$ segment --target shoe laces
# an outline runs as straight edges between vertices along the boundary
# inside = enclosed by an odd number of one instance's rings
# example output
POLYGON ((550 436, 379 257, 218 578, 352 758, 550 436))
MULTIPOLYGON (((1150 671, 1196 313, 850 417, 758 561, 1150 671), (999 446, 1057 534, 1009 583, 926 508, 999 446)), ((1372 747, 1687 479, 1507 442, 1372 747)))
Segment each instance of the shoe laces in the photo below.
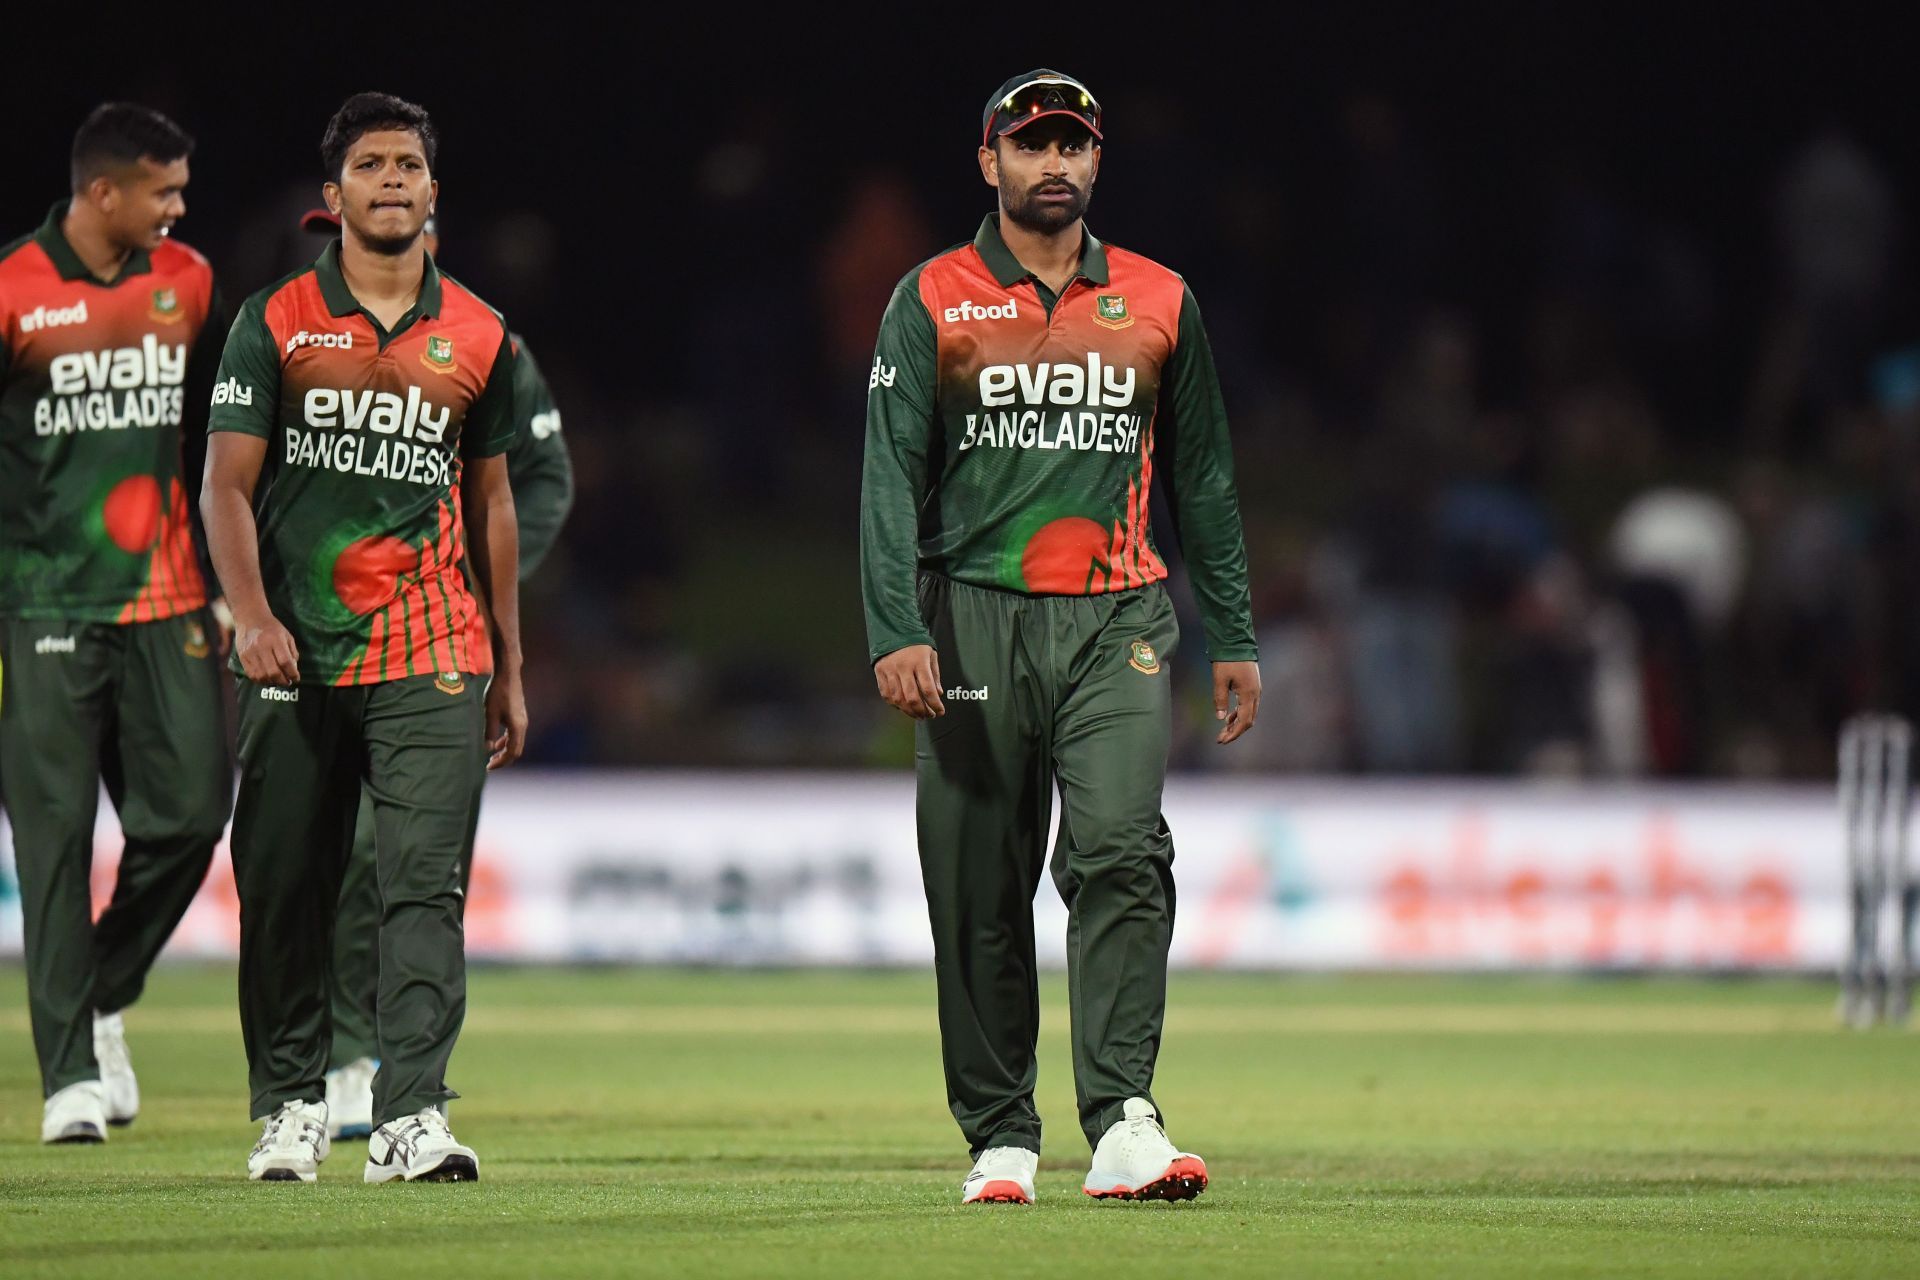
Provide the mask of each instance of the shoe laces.
POLYGON ((255 1151, 279 1144, 282 1140, 292 1143, 306 1142, 317 1149, 319 1135, 325 1132, 323 1126, 304 1111, 296 1112, 297 1103, 287 1102, 268 1119, 255 1151))
POLYGON ((996 1147, 983 1152, 976 1165, 974 1172, 976 1176, 991 1178, 995 1177, 1024 1175, 1026 1171, 1025 1151, 1017 1148, 1007 1147, 996 1147))
POLYGON ((102 1028, 95 1038, 96 1061, 103 1070, 118 1072, 131 1070, 130 1057, 124 1038, 102 1028))
POLYGON ((451 1141, 453 1140, 449 1125, 443 1114, 435 1107, 427 1107, 415 1116, 417 1122, 429 1135, 451 1141))

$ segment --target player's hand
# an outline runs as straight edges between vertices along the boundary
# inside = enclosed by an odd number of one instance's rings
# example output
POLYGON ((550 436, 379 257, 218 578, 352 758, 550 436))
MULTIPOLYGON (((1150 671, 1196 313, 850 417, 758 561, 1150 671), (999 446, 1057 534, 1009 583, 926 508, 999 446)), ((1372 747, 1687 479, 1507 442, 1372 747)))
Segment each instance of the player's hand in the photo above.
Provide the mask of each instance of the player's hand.
POLYGON ((1226 721, 1216 741, 1223 745, 1235 741, 1255 724, 1261 691, 1261 681, 1257 663, 1249 661, 1213 663, 1213 700, 1217 720, 1226 721))
POLYGON ((929 719, 944 715, 945 709, 941 694, 942 686, 937 653, 931 645, 910 645, 883 657, 873 667, 879 692, 883 699, 913 719, 929 719))
POLYGON ((246 677, 256 683, 289 686, 298 682, 299 676, 297 645, 289 631, 269 614, 260 626, 240 625, 236 627, 234 645, 246 677))
POLYGON ((235 630, 234 617, 225 597, 217 597, 209 604, 209 610, 215 625, 218 638, 218 651, 223 658, 231 653, 235 630))
POLYGON ((496 674, 487 688, 485 714, 489 771, 507 767, 519 759, 524 751, 528 720, 523 690, 518 672, 496 674))

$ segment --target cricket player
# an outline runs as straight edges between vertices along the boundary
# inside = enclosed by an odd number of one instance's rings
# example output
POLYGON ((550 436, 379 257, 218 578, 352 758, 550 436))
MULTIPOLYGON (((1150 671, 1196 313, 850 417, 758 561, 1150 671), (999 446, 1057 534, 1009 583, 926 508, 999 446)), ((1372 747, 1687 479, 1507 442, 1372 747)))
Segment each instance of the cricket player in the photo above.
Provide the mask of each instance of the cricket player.
POLYGON ((497 768, 519 757, 526 724, 520 681, 515 520, 504 455, 513 442, 511 338, 499 315, 433 264, 421 236, 439 190, 432 176, 438 137, 425 109, 387 94, 355 94, 332 118, 321 141, 327 206, 342 219, 342 235, 314 264, 249 298, 230 332, 213 396, 204 507, 214 559, 234 607, 241 776, 232 853, 241 905, 241 1009, 254 1117, 266 1123, 247 1164, 253 1180, 312 1181, 330 1146, 323 1086, 331 1039, 326 990, 335 913, 363 788, 376 825, 379 893, 377 1037, 381 1055, 365 1181, 477 1179, 478 1156, 454 1138, 438 1105, 455 1096, 445 1076, 466 1007, 460 867, 476 821, 483 755, 497 768))
POLYGON ((1073 1061, 1080 1123, 1094 1153, 1083 1190, 1095 1198, 1189 1199, 1206 1187, 1205 1162, 1168 1141, 1151 1088, 1161 1035, 1174 901, 1171 837, 1160 808, 1172 724, 1166 665, 1178 637, 1163 564, 1148 530, 1150 484, 1165 485, 1206 630, 1220 743, 1237 740, 1255 721, 1260 686, 1227 424, 1200 312, 1181 277, 1148 259, 1095 240, 1083 221, 1101 161, 1101 106, 1080 81, 1044 68, 1012 78, 991 97, 983 115, 979 168, 1000 203, 971 240, 915 268, 898 286, 883 319, 870 378, 862 505, 862 577, 870 650, 880 695, 916 721, 918 841, 935 947, 939 1018, 949 1103, 976 1161, 962 1187, 962 1201, 1031 1203, 1042 1129, 1033 1101, 1039 1019, 1032 911, 1056 787, 1062 806, 1051 874, 1067 906, 1073 1061))
MULTIPOLYGON (((377 940, 380 908, 372 803, 362 797, 334 930, 333 962, 328 986, 333 1045, 325 1085, 330 1137, 367 1137, 372 1131, 373 1084, 380 1056, 374 1031, 378 976, 377 940)), ((554 397, 523 339, 513 334, 515 442, 506 455, 519 535, 519 579, 524 584, 551 548, 573 500, 572 470, 554 397)), ((333 238, 339 231, 339 219, 325 209, 309 211, 302 220, 303 229, 333 238)), ((422 233, 428 255, 437 260, 440 244, 437 214, 429 217, 422 233)), ((470 843, 463 856, 463 891, 474 851, 470 843)))
POLYGON ((228 816, 232 784, 216 668, 225 633, 214 623, 192 506, 183 479, 183 437, 198 449, 222 321, 212 269, 201 255, 169 236, 184 212, 193 140, 163 114, 135 104, 106 103, 89 114, 72 143, 70 197, 55 204, 38 230, 0 249, 0 755, 22 889, 31 1026, 44 1092, 43 1142, 98 1142, 137 1116, 140 1096, 123 1035, 122 1011, 138 999, 150 966, 198 891, 228 816), (103 779, 126 838, 111 902, 95 922, 90 881, 97 799, 103 779))

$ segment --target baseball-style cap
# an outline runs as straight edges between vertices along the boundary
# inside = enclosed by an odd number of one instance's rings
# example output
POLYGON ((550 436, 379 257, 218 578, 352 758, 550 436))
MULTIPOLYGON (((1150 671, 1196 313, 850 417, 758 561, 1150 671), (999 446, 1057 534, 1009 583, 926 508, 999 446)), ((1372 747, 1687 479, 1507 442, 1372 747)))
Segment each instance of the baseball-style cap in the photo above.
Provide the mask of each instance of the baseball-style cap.
POLYGON ((1078 80, 1054 70, 1041 68, 1012 77, 989 100, 983 114, 983 147, 995 138, 1009 135, 1038 119, 1054 115, 1068 115, 1084 124, 1096 140, 1104 140, 1101 129, 1102 109, 1089 90, 1078 80))

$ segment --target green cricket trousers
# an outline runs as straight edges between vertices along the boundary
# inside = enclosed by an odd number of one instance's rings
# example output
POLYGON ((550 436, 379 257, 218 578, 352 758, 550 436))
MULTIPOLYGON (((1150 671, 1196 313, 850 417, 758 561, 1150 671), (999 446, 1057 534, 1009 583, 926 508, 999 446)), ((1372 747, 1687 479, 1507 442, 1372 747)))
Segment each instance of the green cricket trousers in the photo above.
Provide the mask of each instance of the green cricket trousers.
POLYGON ((254 1118, 265 1117, 286 1101, 323 1099, 332 1036, 328 989, 336 914, 360 805, 371 804, 377 849, 376 879, 381 903, 375 950, 377 957, 375 1123, 380 1124, 458 1096, 446 1086, 446 1071, 466 1010, 461 866, 477 820, 484 741, 484 679, 422 676, 365 686, 263 686, 239 677, 241 777, 234 822, 233 858, 241 905, 241 1009, 254 1118))
POLYGON ((1041 1124, 1033 1102, 1039 1011, 1033 915, 1056 788, 1062 804, 1051 875, 1067 907, 1072 1056, 1080 1123, 1094 1144, 1132 1096, 1149 1098, 1163 1022, 1167 959, 1175 908, 1172 838, 1160 810, 1171 732, 1171 702, 1164 664, 1177 642, 1177 624, 1165 590, 1157 585, 1089 597, 1028 596, 983 589, 924 574, 919 599, 939 657, 947 713, 917 726, 917 839, 933 935, 943 1058, 950 1108, 974 1154, 997 1144, 1040 1150, 1041 1124))
POLYGON ((92 1015, 116 1012, 138 1000, 150 967, 201 886, 228 815, 232 788, 211 621, 201 609, 157 622, 124 624, 28 619, 0 621, 0 762, 22 893, 30 1019, 45 1095, 99 1076, 92 1040, 92 1015), (95 921, 90 886, 98 796, 103 782, 120 820, 125 842, 111 900, 95 921))
MULTIPOLYGON (((377 942, 381 913, 374 805, 363 796, 340 892, 329 980, 332 1037, 329 1070, 340 1068, 362 1058, 380 1059, 375 1024, 379 970, 377 942)), ((470 838, 461 863, 462 907, 471 871, 474 841, 470 838)), ((483 759, 474 764, 484 783, 485 767, 483 759)))

